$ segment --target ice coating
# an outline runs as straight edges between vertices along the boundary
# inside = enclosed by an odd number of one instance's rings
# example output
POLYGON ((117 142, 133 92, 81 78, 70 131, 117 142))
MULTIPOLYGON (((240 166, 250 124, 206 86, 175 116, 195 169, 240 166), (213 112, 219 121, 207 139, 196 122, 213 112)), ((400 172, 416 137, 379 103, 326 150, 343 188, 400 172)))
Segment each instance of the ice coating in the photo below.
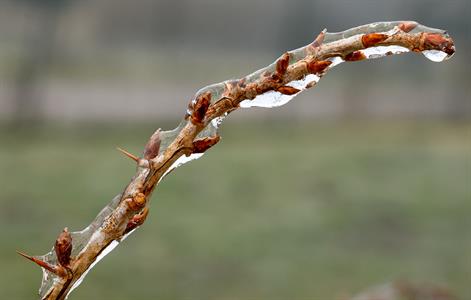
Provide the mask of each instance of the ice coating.
POLYGON ((70 290, 68 292, 65 298, 67 299, 74 289, 75 289, 81 284, 88 273, 92 270, 94 266, 113 250, 123 241, 134 232, 137 228, 135 228, 135 229, 129 232, 122 237, 120 241, 113 240, 98 256, 95 260, 86 271, 82 275, 72 286, 70 290))
MULTIPOLYGON (((119 203, 122 194, 118 194, 120 195, 115 196, 107 206, 105 206, 95 218, 91 224, 81 231, 71 232, 72 240, 72 257, 77 256, 84 248, 89 242, 92 236, 102 225, 105 219, 112 213, 119 203)), ((54 280, 58 279, 56 275, 48 271, 43 268, 43 276, 39 293, 42 298, 46 296, 53 283, 53 279, 54 280)), ((57 265, 57 257, 53 248, 50 252, 45 255, 36 257, 52 265, 57 265)))
MULTIPOLYGON (((190 102, 186 116, 175 129, 161 132, 159 153, 157 158, 164 156, 169 147, 175 143, 182 134, 183 130, 194 121, 191 117, 202 97, 208 97, 209 107, 228 101, 237 108, 262 107, 272 108, 284 105, 305 90, 316 85, 327 72, 341 63, 366 59, 372 59, 409 52, 421 52, 426 58, 436 62, 444 61, 454 54, 454 46, 440 40, 441 36, 449 37, 443 30, 430 28, 411 21, 395 21, 374 23, 353 28, 343 32, 331 33, 324 31, 319 36, 323 37, 308 45, 288 52, 268 66, 240 79, 234 79, 207 86, 199 90, 190 102), (421 41, 427 41, 429 45, 395 44, 380 43, 386 38, 401 33, 407 33, 421 37, 421 41), (279 62, 286 58, 287 68, 295 68, 309 70, 301 75, 292 76, 285 80, 276 74, 282 69, 285 74, 287 69, 281 68, 279 62), (347 39, 353 46, 346 51, 333 51, 324 57, 318 53, 323 46, 332 48, 341 47, 347 39), (310 70, 309 63, 314 59, 318 62, 327 62, 331 64, 325 68, 318 70, 313 66, 310 70), (278 84, 267 87, 260 83, 267 78, 278 84), (366 43, 362 40, 366 36, 373 41, 366 43), (252 85, 252 91, 247 87, 252 85)), ((117 208, 122 196, 118 195, 101 211, 90 225, 83 230, 71 233, 73 242, 72 257, 79 255, 92 242, 94 234, 100 233, 105 221, 117 208)), ((211 119, 199 120, 196 124, 204 128, 198 131, 194 140, 201 140, 218 137, 218 128, 231 110, 227 111, 222 110, 220 114, 211 115, 211 119)), ((67 295, 81 283, 87 274, 97 263, 114 249, 123 240, 135 230, 132 230, 120 239, 103 246, 99 254, 84 273, 74 281, 67 295)), ((202 157, 204 153, 194 153, 190 154, 186 152, 181 154, 159 179, 159 181, 171 171, 188 162, 202 157)), ((59 279, 55 274, 43 270, 43 279, 40 290, 41 298, 47 296, 50 290, 59 279)), ((43 256, 37 257, 52 265, 57 265, 56 252, 52 251, 43 256)), ((144 179, 149 171, 141 171, 134 178, 144 179)))

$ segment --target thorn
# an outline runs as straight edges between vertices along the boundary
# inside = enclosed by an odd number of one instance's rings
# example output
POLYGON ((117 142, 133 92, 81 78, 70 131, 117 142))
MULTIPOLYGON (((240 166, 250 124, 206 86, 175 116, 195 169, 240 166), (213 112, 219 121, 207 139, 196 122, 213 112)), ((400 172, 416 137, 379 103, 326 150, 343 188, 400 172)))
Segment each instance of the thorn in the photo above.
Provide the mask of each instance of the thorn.
POLYGON ((41 267, 55 274, 57 274, 57 272, 55 268, 48 263, 36 258, 32 256, 30 256, 22 252, 18 251, 16 251, 18 254, 31 261, 35 263, 41 267))
POLYGON ((312 43, 311 44, 313 48, 318 47, 322 44, 324 40, 325 34, 327 31, 326 27, 325 29, 322 30, 312 43))
POLYGON ((136 156, 121 148, 117 147, 118 152, 119 151, 136 162, 137 163, 139 163, 140 158, 136 156))

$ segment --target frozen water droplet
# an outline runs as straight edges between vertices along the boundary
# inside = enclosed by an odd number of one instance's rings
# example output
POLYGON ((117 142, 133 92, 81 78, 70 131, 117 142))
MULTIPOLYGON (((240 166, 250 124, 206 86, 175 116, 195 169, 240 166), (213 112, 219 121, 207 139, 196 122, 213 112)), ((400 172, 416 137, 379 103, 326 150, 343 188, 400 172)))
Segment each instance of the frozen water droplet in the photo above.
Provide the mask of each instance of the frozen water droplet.
POLYGON ((375 47, 372 47, 362 50, 363 53, 366 57, 368 59, 380 58, 385 56, 388 55, 405 53, 410 51, 409 49, 404 47, 398 46, 379 46, 375 47))
POLYGON ((441 62, 449 58, 450 56, 446 53, 442 51, 436 50, 424 50, 426 51, 422 51, 422 53, 425 57, 434 62, 441 62))

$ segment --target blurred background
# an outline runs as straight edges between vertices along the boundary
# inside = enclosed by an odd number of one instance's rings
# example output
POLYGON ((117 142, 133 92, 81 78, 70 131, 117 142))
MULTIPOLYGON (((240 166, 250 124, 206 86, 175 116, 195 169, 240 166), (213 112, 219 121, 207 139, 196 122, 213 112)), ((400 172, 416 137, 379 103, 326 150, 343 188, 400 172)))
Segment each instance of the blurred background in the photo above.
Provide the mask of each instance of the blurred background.
POLYGON ((16 249, 37 255, 47 253, 64 225, 75 231, 84 228, 110 199, 124 189, 135 167, 113 149, 118 145, 138 154, 155 128, 171 129, 178 124, 194 92, 205 85, 243 76, 272 62, 283 52, 310 43, 325 26, 331 33, 375 21, 412 19, 429 26, 446 29, 455 39, 457 54, 445 63, 432 63, 418 53, 342 65, 326 75, 315 89, 309 90, 281 108, 241 110, 231 115, 221 127, 222 141, 203 158, 182 167, 165 179, 154 194, 150 214, 145 225, 97 265, 70 299, 343 299, 375 285, 398 280, 444 285, 460 299, 471 299, 471 135, 469 1, 277 0, 268 1, 166 0, 0 0, 0 245, 0 290, 4 299, 34 299, 40 282, 41 271, 15 254, 16 249))

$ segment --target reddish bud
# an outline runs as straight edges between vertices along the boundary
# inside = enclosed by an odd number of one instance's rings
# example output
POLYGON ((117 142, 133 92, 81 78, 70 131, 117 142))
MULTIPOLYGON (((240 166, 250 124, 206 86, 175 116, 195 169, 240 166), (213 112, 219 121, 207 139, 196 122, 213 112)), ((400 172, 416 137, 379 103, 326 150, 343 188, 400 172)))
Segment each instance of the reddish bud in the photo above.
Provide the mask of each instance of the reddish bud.
POLYGON ((67 228, 64 228, 64 229, 59 236, 56 241, 54 247, 59 264, 65 267, 67 267, 70 263, 72 248, 72 238, 67 228))
POLYGON ((407 21, 398 25, 399 29, 407 33, 414 29, 414 28, 419 24, 413 21, 407 21))
POLYGON ((286 52, 277 60, 276 65, 276 72, 279 76, 283 76, 286 72, 289 65, 290 56, 288 52, 286 52))
POLYGON ((444 37, 442 34, 438 33, 423 33, 423 37, 422 35, 423 41, 422 50, 439 50, 444 52, 450 55, 454 54, 455 50, 454 43, 452 39, 444 37))
POLYGON ((202 123, 205 116, 207 110, 210 104, 211 98, 211 93, 209 92, 205 92, 197 97, 196 99, 196 103, 193 105, 193 109, 191 117, 191 122, 196 125, 200 125, 202 123))
POLYGON ((357 61, 366 59, 366 57, 362 51, 355 51, 346 55, 344 59, 346 61, 357 61))
POLYGON ((148 215, 149 210, 146 206, 139 214, 134 215, 128 223, 125 230, 125 233, 127 233, 140 226, 144 223, 148 215))
POLYGON ((208 149, 215 145, 215 144, 219 142, 220 138, 220 136, 217 136, 213 137, 209 137, 194 141, 193 144, 193 153, 203 153, 208 149))
POLYGON ((296 88, 289 86, 281 86, 276 90, 282 94, 287 95, 292 95, 297 93, 301 91, 300 90, 296 88))
POLYGON ((160 129, 157 129, 151 137, 145 147, 144 152, 144 158, 149 160, 155 158, 159 153, 160 146, 161 142, 160 135, 160 129))
POLYGON ((332 64, 332 62, 330 61, 309 61, 307 65, 308 72, 314 74, 322 73, 328 66, 332 64))
POLYGON ((364 34, 361 39, 363 44, 365 48, 369 48, 370 47, 375 46, 379 43, 385 40, 389 37, 387 34, 375 33, 371 33, 369 34, 364 34))

